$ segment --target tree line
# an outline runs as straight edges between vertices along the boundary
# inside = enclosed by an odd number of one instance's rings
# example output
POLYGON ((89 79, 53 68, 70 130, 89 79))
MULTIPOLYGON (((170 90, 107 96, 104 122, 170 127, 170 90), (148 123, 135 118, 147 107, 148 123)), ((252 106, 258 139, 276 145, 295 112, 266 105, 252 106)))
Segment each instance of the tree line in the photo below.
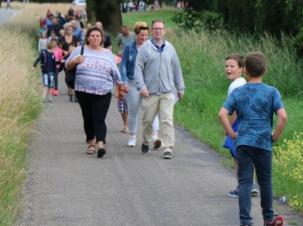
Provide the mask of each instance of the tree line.
POLYGON ((257 32, 267 32, 271 34, 278 35, 282 32, 287 34, 296 35, 300 30, 303 24, 303 0, 240 0, 242 1, 234 0, 188 0, 188 10, 192 10, 194 12, 204 12, 206 11, 216 13, 218 19, 222 20, 222 25, 231 29, 235 29, 244 32, 248 32, 252 33, 257 32))

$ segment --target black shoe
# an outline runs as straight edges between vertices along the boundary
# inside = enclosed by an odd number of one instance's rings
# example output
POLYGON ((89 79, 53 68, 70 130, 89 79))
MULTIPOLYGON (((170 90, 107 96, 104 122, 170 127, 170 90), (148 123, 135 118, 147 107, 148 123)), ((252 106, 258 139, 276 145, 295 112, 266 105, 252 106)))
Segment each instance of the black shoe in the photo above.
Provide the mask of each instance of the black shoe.
POLYGON ((161 140, 157 139, 154 141, 154 147, 152 148, 157 149, 159 149, 160 148, 162 143, 161 144, 161 140))
POLYGON ((149 144, 145 144, 143 143, 141 147, 142 154, 143 153, 147 153, 149 150, 149 144))
POLYGON ((101 158, 106 154, 106 150, 102 148, 101 148, 99 149, 98 149, 97 153, 97 157, 100 158, 101 158))

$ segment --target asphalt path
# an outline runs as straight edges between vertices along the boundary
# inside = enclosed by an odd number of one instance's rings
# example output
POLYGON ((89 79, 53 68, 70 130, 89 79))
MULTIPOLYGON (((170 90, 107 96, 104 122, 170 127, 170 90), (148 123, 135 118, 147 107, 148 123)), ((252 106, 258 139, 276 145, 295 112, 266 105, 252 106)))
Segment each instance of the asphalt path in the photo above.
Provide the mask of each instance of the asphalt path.
MULTIPOLYGON (((28 151, 28 159, 27 180, 24 187, 22 202, 23 207, 16 225, 49 226, 184 226, 232 226, 239 225, 238 214, 238 199, 229 198, 226 193, 236 186, 236 180, 231 172, 222 167, 220 158, 215 152, 196 140, 191 135, 181 128, 176 128, 176 143, 172 160, 161 159, 162 151, 151 150, 148 154, 141 154, 140 145, 134 148, 126 147, 127 135, 120 132, 122 125, 121 119, 116 106, 116 101, 113 97, 107 120, 108 129, 107 144, 107 154, 101 159, 85 154, 86 148, 80 109, 77 103, 69 103, 64 86, 61 81, 60 96, 55 97, 52 104, 45 104, 45 108, 38 121, 33 132, 32 141, 28 151)), ((256 225, 262 225, 261 211, 259 205, 259 198, 253 198, 252 214, 256 225)))
MULTIPOLYGON (((9 9, 1 8, 0 11, 0 25, 1 25, 9 21, 15 14, 16 13, 15 10, 11 9, 9 9)), ((3 3, 2 3, 3 5, 5 4, 3 3)))

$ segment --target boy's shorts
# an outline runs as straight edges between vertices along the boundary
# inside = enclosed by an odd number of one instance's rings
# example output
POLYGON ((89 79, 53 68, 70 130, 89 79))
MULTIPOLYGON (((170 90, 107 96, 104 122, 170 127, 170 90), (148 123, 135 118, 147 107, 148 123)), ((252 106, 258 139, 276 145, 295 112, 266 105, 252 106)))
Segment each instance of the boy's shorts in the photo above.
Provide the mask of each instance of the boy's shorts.
POLYGON ((54 74, 55 73, 43 73, 42 76, 42 82, 44 87, 53 88, 54 74))
POLYGON ((119 98, 117 104, 118 110, 120 113, 124 113, 128 112, 127 106, 127 102, 126 95, 124 98, 119 100, 119 98))
MULTIPOLYGON (((229 150, 231 155, 233 158, 237 158, 237 152, 235 144, 235 142, 231 137, 227 135, 224 142, 223 147, 229 150)), ((239 125, 239 121, 237 120, 233 123, 232 127, 235 132, 239 131, 238 130, 239 125)))

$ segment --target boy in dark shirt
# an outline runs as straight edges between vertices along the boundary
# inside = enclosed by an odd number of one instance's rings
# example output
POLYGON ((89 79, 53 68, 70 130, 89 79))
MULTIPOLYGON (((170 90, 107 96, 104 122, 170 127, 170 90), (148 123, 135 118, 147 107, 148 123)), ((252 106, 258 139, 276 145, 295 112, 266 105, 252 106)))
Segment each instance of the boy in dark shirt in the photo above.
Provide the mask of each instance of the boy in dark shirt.
POLYGON ((237 150, 239 195, 240 223, 241 226, 252 226, 252 219, 250 215, 251 205, 251 197, 250 193, 253 183, 253 170, 255 166, 258 181, 260 188, 262 213, 265 226, 282 226, 285 219, 281 216, 275 216, 272 207, 272 142, 277 141, 281 134, 287 121, 287 114, 283 105, 281 95, 277 89, 262 82, 262 78, 266 70, 265 56, 259 52, 248 53, 245 59, 245 72, 247 76, 248 83, 234 90, 224 103, 219 113, 220 120, 225 130, 229 136, 235 140, 237 150), (240 126, 236 134, 232 128, 228 116, 232 114, 235 111, 240 122, 240 126), (273 122, 273 116, 274 112, 278 117, 277 124, 272 134, 273 122))
POLYGON ((52 51, 55 47, 54 42, 49 42, 47 46, 47 50, 43 49, 41 50, 39 55, 37 59, 35 61, 33 65, 34 69, 40 61, 41 67, 42 79, 42 83, 44 88, 43 91, 43 102, 47 102, 47 100, 52 103, 51 93, 51 89, 53 89, 54 85, 54 75, 56 71, 56 64, 55 57, 52 51))

